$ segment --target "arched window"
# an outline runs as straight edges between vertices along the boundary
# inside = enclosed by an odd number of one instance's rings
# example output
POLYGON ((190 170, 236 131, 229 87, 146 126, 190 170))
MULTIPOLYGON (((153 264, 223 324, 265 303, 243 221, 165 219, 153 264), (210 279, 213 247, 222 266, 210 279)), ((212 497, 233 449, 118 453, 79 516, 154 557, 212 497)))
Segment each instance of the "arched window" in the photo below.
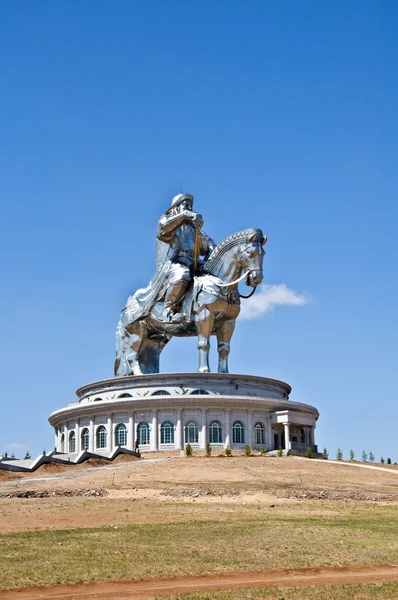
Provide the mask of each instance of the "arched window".
POLYGON ((65 438, 64 433, 62 433, 61 438, 61 445, 60 450, 63 454, 65 450, 64 445, 65 447, 65 438))
POLYGON ((151 395, 156 396, 170 395, 170 393, 164 390, 158 390, 156 391, 151 395))
POLYGON ((219 421, 215 420, 210 423, 209 428, 209 442, 212 443, 222 443, 222 433, 221 424, 219 421))
POLYGON ((244 436, 244 426, 242 422, 240 421, 235 421, 233 425, 233 443, 236 444, 243 444, 245 443, 244 436))
POLYGON ((96 445, 97 449, 102 449, 106 448, 107 434, 105 426, 100 426, 97 428, 96 437, 96 445))
POLYGON ((186 423, 185 428, 185 443, 198 443, 198 425, 196 421, 191 420, 186 423))
POLYGON ((120 398, 129 398, 134 397, 131 394, 127 393, 122 393, 122 394, 117 397, 120 398))
POLYGON ((174 424, 170 421, 164 421, 161 425, 161 444, 173 444, 174 442, 174 424))
POLYGON ((254 427, 254 444, 257 445, 264 445, 265 441, 265 431, 263 423, 259 422, 257 422, 254 427))
POLYGON ((140 422, 137 428, 137 432, 138 444, 141 445, 148 445, 150 442, 150 435, 149 424, 146 422, 140 422))
POLYGON ((196 389, 198 390, 193 390, 191 393, 191 395, 208 395, 209 393, 208 391, 200 389, 196 389))
POLYGON ((95 401, 100 401, 103 399, 99 397, 98 397, 93 400, 95 401))
POLYGON ((127 444, 127 430, 125 425, 123 424, 119 424, 115 429, 115 445, 118 446, 126 446, 127 444))
POLYGON ((89 446, 89 430, 86 428, 84 428, 81 435, 81 446, 82 450, 88 450, 89 446))
POLYGON ((69 451, 70 453, 74 453, 76 450, 76 441, 75 432, 73 431, 71 431, 69 435, 69 451))

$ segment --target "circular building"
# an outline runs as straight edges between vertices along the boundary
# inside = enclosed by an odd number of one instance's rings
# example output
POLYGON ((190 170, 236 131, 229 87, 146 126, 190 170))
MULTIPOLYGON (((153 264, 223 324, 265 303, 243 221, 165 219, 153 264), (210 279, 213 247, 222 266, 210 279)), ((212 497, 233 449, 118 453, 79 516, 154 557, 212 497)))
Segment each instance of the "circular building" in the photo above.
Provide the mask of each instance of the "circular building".
POLYGON ((119 447, 133 450, 138 448, 141 452, 183 450, 188 443, 195 449, 204 450, 208 441, 213 450, 221 450, 228 446, 232 449, 243 449, 247 443, 253 450, 258 450, 263 446, 269 451, 281 449, 292 454, 304 455, 308 447, 316 454, 314 431, 319 414, 316 408, 306 404, 289 401, 291 386, 278 380, 248 375, 209 373, 154 373, 140 376, 128 376, 104 380, 85 385, 77 390, 78 400, 51 414, 49 420, 55 431, 55 442, 56 452, 73 454, 86 451, 100 455, 110 455, 119 447))

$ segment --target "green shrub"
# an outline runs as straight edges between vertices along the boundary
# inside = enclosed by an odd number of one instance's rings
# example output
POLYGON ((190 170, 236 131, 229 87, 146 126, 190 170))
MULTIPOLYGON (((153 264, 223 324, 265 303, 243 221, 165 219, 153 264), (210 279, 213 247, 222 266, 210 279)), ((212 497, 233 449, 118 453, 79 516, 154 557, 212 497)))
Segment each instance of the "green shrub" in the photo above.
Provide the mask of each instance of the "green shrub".
POLYGON ((247 444, 246 443, 244 450, 245 455, 246 457, 250 457, 251 455, 251 449, 249 445, 247 444))
POLYGON ((327 447, 324 447, 323 451, 323 455, 322 453, 324 459, 327 460, 329 458, 329 454, 326 448, 327 447))
POLYGON ((355 457, 354 453, 355 452, 351 449, 349 453, 349 460, 352 461, 353 461, 355 457))
POLYGON ((369 460, 372 464, 374 462, 375 458, 373 453, 371 452, 373 451, 369 451, 369 460))
POLYGON ((185 452, 186 456, 192 456, 193 452, 192 446, 188 443, 186 447, 185 448, 185 452))
POLYGON ((385 463, 385 460, 383 456, 380 458, 380 463, 383 464, 385 463))
POLYGON ((31 459, 31 455, 30 455, 29 451, 27 451, 24 457, 24 459, 31 459))
POLYGON ((343 458, 343 453, 341 449, 342 448, 338 448, 336 454, 336 459, 338 460, 342 460, 343 458))
POLYGON ((225 453, 227 457, 230 457, 232 455, 232 451, 229 444, 228 444, 225 449, 225 453))
POLYGON ((363 450, 361 454, 362 463, 363 462, 367 462, 368 457, 366 452, 363 450))
POLYGON ((208 442, 206 443, 205 452, 207 457, 210 457, 211 455, 212 450, 211 447, 210 442, 208 442))
POLYGON ((283 451, 282 447, 279 447, 277 451, 277 453, 279 457, 283 456, 283 451))
POLYGON ((309 446, 306 451, 306 456, 308 459, 312 459, 313 455, 312 457, 312 450, 309 446))
POLYGON ((392 464, 391 458, 388 457, 387 460, 387 464, 392 464))
POLYGON ((260 455, 265 456, 267 452, 267 450, 265 446, 263 445, 261 445, 260 450, 260 455))

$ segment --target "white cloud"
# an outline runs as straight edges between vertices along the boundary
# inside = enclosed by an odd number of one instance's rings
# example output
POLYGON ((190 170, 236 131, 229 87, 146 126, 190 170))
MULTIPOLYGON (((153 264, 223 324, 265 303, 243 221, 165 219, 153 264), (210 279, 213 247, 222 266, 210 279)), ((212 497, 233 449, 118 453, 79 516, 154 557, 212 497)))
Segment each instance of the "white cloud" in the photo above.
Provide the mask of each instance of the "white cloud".
POLYGON ((258 318, 265 314, 273 311, 276 306, 298 306, 306 304, 312 300, 307 293, 301 294, 288 288, 285 283, 278 285, 261 285, 252 297, 246 300, 242 299, 241 304, 241 309, 240 318, 244 320, 250 320, 258 318))

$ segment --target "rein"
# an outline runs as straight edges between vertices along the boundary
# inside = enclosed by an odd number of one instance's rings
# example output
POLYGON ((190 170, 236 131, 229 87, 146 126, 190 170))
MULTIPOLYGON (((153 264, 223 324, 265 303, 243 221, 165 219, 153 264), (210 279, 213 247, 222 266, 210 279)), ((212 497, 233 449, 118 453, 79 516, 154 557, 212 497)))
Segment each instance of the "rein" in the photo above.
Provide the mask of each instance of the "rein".
MULTIPOLYGON (((221 287, 228 287, 240 282, 241 281, 252 271, 248 270, 240 277, 234 281, 231 282, 226 284, 218 284, 220 288, 221 287)), ((257 286, 254 286, 252 290, 249 295, 244 295, 240 294, 239 289, 238 291, 239 297, 244 299, 248 299, 249 298, 255 293, 257 286)))

